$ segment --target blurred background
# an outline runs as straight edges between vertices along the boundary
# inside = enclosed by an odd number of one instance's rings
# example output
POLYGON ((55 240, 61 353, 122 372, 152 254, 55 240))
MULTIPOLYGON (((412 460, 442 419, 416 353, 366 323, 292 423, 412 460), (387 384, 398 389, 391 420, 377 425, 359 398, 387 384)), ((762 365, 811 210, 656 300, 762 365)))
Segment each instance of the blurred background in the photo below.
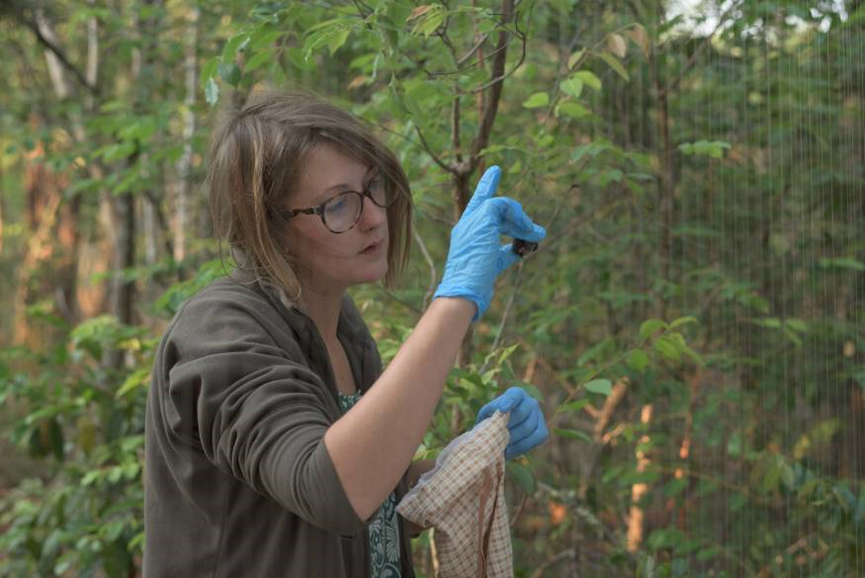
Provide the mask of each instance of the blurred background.
MULTIPOLYGON (((412 262, 396 290, 362 285, 351 290, 388 362, 424 311, 442 271, 451 229, 485 167, 496 163, 504 169, 499 192, 517 199, 550 233, 540 249, 500 279, 491 309, 469 334, 419 456, 432 456, 471 425, 478 407, 509 386, 522 385, 541 401, 554 434, 544 446, 508 464, 508 503, 517 577, 636 576, 865 577, 865 236, 865 57, 865 11, 860 0, 533 0, 291 2, 286 0, 2 0, 0 12, 0 403, 0 576, 138 576, 141 564, 143 419, 154 349, 168 321, 185 299, 229 268, 213 239, 203 181, 208 138, 220 110, 238 107, 256 87, 300 85, 317 91, 368 121, 397 154, 411 179, 415 206, 412 262)), ((436 575, 435 533, 426 532, 413 543, 418 575, 436 575)))

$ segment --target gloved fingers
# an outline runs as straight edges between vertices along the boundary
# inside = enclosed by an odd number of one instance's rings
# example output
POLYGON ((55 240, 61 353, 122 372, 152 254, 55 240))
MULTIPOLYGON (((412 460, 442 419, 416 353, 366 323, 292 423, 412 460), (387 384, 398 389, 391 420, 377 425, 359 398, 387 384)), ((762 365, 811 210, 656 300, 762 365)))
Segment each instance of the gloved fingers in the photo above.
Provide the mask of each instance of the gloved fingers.
POLYGON ((511 237, 533 242, 540 242, 546 235, 546 230, 541 226, 534 223, 523 210, 519 202, 507 197, 496 197, 487 203, 498 221, 500 232, 511 237))
POLYGON ((512 386, 497 398, 499 401, 499 407, 501 412, 509 412, 511 411, 520 404, 526 395, 525 391, 521 387, 512 386))
POLYGON ((463 216, 470 215, 486 200, 492 197, 496 192, 501 176, 501 169, 495 165, 488 168, 483 175, 476 188, 469 202, 464 211, 463 216))
POLYGON ((542 419, 537 428, 527 436, 514 443, 509 443, 505 451, 505 455, 506 459, 510 459, 516 457, 525 453, 547 440, 549 436, 548 428, 542 419))
POLYGON ((511 387, 505 392, 483 406, 479 412, 476 418, 475 424, 479 423, 490 416, 497 411, 504 413, 511 412, 513 408, 517 406, 521 400, 521 394, 524 393, 522 389, 517 387, 511 387))
POLYGON ((491 416, 497 409, 494 404, 494 402, 490 402, 482 407, 478 413, 476 418, 475 425, 476 425, 491 416))
POLYGON ((499 274, 515 264, 522 259, 518 254, 513 251, 513 244, 509 243, 501 247, 498 253, 496 262, 497 270, 499 274))
POLYGON ((523 392, 523 396, 515 407, 511 410, 509 418, 508 427, 509 430, 519 426, 533 416, 538 414, 542 414, 539 404, 534 398, 523 392))
POLYGON ((532 434, 538 427, 541 420, 540 412, 533 412, 518 424, 513 427, 508 427, 510 438, 510 443, 518 443, 532 434))

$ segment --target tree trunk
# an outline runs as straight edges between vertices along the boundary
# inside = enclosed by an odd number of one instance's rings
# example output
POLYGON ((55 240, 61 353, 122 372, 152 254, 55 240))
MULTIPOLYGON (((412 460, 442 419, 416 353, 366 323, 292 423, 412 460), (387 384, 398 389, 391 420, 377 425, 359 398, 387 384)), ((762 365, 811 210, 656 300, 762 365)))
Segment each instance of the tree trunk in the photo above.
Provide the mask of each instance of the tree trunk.
POLYGON ((179 179, 175 206, 176 210, 174 258, 177 263, 181 263, 186 257, 188 244, 186 235, 191 221, 189 214, 190 208, 190 192, 192 185, 192 178, 193 138, 195 130, 196 120, 194 108, 196 97, 197 75, 196 65, 197 59, 197 44, 199 9, 193 5, 189 10, 187 25, 187 41, 184 61, 186 93, 184 102, 183 129, 183 153, 177 164, 178 175, 179 179))

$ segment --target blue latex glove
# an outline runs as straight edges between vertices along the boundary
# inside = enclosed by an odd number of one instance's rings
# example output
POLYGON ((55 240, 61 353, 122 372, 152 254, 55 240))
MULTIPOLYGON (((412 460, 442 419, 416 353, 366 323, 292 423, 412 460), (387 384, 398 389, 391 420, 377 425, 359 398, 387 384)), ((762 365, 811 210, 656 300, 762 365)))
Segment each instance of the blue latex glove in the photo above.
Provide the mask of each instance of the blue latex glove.
POLYGON ((505 450, 505 459, 510 459, 525 453, 548 439, 549 434, 542 411, 537 401, 521 388, 517 387, 511 387, 504 393, 481 408, 476 419, 475 425, 492 415, 495 411, 510 412, 508 424, 509 442, 505 450))
POLYGON ((494 282, 499 274, 521 258, 511 250, 512 244, 502 246, 499 238, 503 235, 539 243, 546 235, 545 229, 531 221, 517 201, 506 197, 494 197, 502 173, 498 166, 492 166, 485 172, 463 214, 451 233, 449 252, 442 280, 433 297, 460 297, 473 301, 478 309, 472 321, 479 319, 489 306, 493 295, 494 282))

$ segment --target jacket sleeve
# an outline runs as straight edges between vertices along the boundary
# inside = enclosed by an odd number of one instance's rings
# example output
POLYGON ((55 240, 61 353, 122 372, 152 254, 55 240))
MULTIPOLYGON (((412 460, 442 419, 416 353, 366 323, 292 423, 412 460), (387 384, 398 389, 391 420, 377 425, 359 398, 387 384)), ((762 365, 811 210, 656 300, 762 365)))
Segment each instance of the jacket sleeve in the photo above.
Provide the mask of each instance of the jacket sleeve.
POLYGON ((342 535, 353 535, 365 526, 351 506, 323 441, 323 436, 332 423, 327 407, 329 393, 320 377, 277 345, 273 322, 266 319, 266 313, 232 299, 208 297, 195 299, 187 304, 163 341, 158 362, 164 381, 161 385, 162 409, 172 443, 185 444, 203 452, 209 461, 315 526, 342 535))

